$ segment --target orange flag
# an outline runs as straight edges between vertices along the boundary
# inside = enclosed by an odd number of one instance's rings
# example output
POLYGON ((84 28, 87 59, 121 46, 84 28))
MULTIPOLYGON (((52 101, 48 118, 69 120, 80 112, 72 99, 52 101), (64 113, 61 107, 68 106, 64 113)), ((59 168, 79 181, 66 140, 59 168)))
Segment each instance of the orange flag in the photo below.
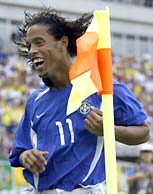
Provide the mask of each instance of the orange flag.
POLYGON ((104 25, 104 29, 106 29, 106 26, 109 26, 109 19, 106 10, 101 11, 95 11, 94 16, 91 22, 84 35, 77 39, 76 43, 77 45, 77 56, 75 60, 70 69, 69 76, 73 87, 69 98, 67 110, 67 115, 73 112, 78 109, 84 99, 96 92, 101 93, 99 94, 106 93, 112 93, 113 89, 112 88, 112 78, 109 73, 112 71, 111 56, 111 50, 110 41, 109 34, 110 36, 109 27, 108 30, 101 31, 98 25, 99 15, 103 14, 103 20, 101 21, 101 25, 104 25))
POLYGON ((95 85, 98 91, 102 90, 102 86, 100 78, 97 60, 97 51, 98 37, 97 33, 93 32, 86 32, 85 34, 78 39, 77 40, 77 57, 74 63, 71 67, 70 69, 69 76, 72 83, 74 79, 80 76, 84 76, 81 74, 87 73, 85 72, 90 72, 90 77, 89 77, 95 85))
POLYGON ((71 67, 69 73, 71 82, 73 86, 69 99, 67 109, 67 115, 72 113, 80 107, 82 101, 89 96, 96 92, 102 94, 103 124, 104 142, 105 154, 106 176, 107 194, 118 194, 117 187, 116 159, 115 142, 114 122, 113 99, 113 82, 112 65, 111 46, 110 35, 110 31, 109 8, 104 9, 106 10, 94 11, 94 16, 91 23, 87 29, 86 33, 77 40, 77 55, 76 59, 74 63, 71 67), (111 154, 111 160, 110 157, 110 152, 111 154))

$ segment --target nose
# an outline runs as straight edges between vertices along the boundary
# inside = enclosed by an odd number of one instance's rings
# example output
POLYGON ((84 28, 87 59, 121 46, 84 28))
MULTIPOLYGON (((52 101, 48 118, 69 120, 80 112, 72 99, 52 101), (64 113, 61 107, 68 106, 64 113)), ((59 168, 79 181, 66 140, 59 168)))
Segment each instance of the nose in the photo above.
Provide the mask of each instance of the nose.
POLYGON ((29 53, 30 58, 34 57, 34 55, 38 53, 38 50, 36 46, 32 45, 31 46, 31 47, 28 53, 29 53))

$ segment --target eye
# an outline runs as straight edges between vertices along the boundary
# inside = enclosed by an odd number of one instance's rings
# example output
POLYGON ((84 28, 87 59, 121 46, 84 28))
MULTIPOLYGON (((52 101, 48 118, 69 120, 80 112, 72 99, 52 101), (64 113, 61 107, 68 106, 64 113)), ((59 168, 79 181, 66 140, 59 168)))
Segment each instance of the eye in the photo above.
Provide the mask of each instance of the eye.
POLYGON ((38 46, 43 46, 43 41, 39 41, 41 40, 37 41, 34 43, 38 46))

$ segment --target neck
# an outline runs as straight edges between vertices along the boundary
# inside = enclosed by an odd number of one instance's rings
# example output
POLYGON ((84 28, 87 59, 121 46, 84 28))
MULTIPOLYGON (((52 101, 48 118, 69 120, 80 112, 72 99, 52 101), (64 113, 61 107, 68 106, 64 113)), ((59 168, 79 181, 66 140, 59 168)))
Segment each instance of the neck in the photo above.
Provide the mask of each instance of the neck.
POLYGON ((53 87, 53 88, 57 89, 61 89, 67 87, 70 83, 70 81, 66 82, 62 82, 60 83, 58 82, 54 82, 53 87))
POLYGON ((63 79, 55 79, 55 76, 54 78, 50 78, 46 77, 42 79, 42 80, 46 86, 55 88, 56 89, 61 89, 67 87, 70 83, 69 79, 68 78, 66 79, 67 78, 63 79))

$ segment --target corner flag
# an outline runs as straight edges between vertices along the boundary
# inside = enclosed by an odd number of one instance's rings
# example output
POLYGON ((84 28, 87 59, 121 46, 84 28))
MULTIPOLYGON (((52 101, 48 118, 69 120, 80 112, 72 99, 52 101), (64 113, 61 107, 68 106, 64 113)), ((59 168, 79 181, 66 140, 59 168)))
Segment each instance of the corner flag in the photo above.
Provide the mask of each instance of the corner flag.
POLYGON ((80 106, 82 101, 89 96, 96 92, 102 95, 103 117, 104 144, 105 154, 106 178, 107 194, 117 194, 117 175, 115 143, 114 121, 113 100, 113 83, 112 64, 111 49, 110 30, 110 26, 109 9, 107 8, 104 10, 98 10, 94 11, 94 16, 91 23, 84 34, 77 40, 77 55, 76 59, 72 65, 69 74, 72 85, 73 85, 71 93, 69 98, 67 110, 67 115, 77 110, 80 106))

